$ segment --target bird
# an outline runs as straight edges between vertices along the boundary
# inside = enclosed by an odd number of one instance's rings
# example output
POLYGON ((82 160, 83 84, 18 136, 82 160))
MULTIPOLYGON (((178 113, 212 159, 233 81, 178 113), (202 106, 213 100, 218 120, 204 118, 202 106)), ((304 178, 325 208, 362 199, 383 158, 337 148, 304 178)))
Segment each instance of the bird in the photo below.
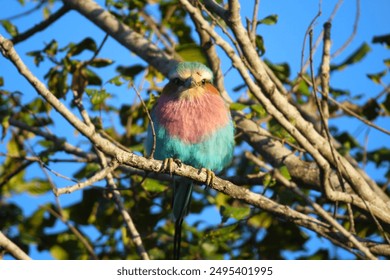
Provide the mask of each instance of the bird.
MULTIPOLYGON (((214 172, 219 172, 232 161, 234 146, 234 127, 228 104, 213 84, 213 72, 204 64, 197 62, 178 62, 168 74, 169 81, 164 87, 161 94, 151 112, 151 119, 153 123, 154 131, 149 123, 146 141, 146 151, 150 153, 154 146, 154 159, 163 160, 163 164, 170 170, 174 161, 192 166, 198 169, 206 169, 207 175, 206 186, 211 184, 214 177, 214 172)), ((172 206, 173 217, 175 224, 173 259, 180 259, 181 235, 182 222, 189 211, 194 184, 192 180, 185 178, 174 179, 172 206)))

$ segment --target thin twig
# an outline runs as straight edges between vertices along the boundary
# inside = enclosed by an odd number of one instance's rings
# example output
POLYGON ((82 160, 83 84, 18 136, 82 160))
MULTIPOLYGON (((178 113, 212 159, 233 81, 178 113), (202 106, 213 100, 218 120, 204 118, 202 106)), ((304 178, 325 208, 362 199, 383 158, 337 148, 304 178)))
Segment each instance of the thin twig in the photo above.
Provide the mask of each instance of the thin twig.
POLYGON ((150 158, 154 158, 154 154, 156 149, 156 136, 154 123, 148 109, 139 92, 135 86, 131 83, 132 88, 133 88, 137 95, 142 105, 150 123, 151 133, 152 131, 153 143, 152 148, 149 155, 147 156, 150 158))
POLYGON ((334 58, 343 52, 353 40, 357 33, 359 20, 360 16, 360 0, 356 0, 356 9, 355 20, 353 26, 353 30, 350 36, 349 37, 341 47, 334 52, 331 56, 332 60, 334 58))

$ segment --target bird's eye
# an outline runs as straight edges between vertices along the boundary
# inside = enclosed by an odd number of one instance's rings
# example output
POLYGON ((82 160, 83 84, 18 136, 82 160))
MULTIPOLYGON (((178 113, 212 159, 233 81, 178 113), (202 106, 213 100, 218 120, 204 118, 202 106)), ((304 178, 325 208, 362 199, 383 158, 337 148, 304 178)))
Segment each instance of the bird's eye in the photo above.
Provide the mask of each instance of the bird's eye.
POLYGON ((178 78, 174 78, 172 81, 174 84, 179 85, 183 85, 183 81, 178 78))
POLYGON ((206 81, 208 80, 204 79, 201 81, 202 85, 204 85, 208 82, 206 81))

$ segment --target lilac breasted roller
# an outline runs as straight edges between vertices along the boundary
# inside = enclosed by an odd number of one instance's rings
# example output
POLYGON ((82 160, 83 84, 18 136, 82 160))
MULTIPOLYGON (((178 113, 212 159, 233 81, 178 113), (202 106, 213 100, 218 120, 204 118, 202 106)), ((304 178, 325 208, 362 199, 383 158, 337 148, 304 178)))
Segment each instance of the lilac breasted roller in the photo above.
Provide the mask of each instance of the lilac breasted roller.
MULTIPOLYGON (((156 137, 154 158, 160 160, 175 159, 197 168, 205 168, 212 179, 213 174, 211 170, 216 172, 221 170, 232 160, 234 144, 234 129, 228 105, 213 84, 213 73, 209 68, 199 62, 182 62, 177 64, 168 76, 169 80, 151 113, 156 137)), ((174 252, 174 258, 178 259, 180 255, 181 229, 184 218, 188 213, 193 187, 193 182, 185 178, 181 178, 175 181, 173 196, 173 216, 175 223, 174 252)), ((146 147, 147 152, 151 151, 154 142, 152 132, 149 125, 146 147)))

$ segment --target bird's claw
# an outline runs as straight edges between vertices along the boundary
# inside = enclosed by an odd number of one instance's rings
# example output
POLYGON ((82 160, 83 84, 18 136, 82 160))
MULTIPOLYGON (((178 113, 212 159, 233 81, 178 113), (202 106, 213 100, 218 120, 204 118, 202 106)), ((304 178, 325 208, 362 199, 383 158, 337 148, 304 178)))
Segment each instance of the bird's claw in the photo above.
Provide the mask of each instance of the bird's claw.
POLYGON ((175 163, 179 166, 177 167, 181 167, 182 163, 179 159, 170 158, 166 158, 165 160, 164 158, 161 168, 160 172, 161 171, 168 171, 168 172, 171 176, 175 170, 175 165, 172 163, 175 163))
POLYGON ((206 187, 209 187, 213 185, 213 183, 215 176, 214 172, 210 170, 205 168, 201 168, 200 171, 205 170, 206 172, 206 179, 204 183, 205 183, 206 187))

